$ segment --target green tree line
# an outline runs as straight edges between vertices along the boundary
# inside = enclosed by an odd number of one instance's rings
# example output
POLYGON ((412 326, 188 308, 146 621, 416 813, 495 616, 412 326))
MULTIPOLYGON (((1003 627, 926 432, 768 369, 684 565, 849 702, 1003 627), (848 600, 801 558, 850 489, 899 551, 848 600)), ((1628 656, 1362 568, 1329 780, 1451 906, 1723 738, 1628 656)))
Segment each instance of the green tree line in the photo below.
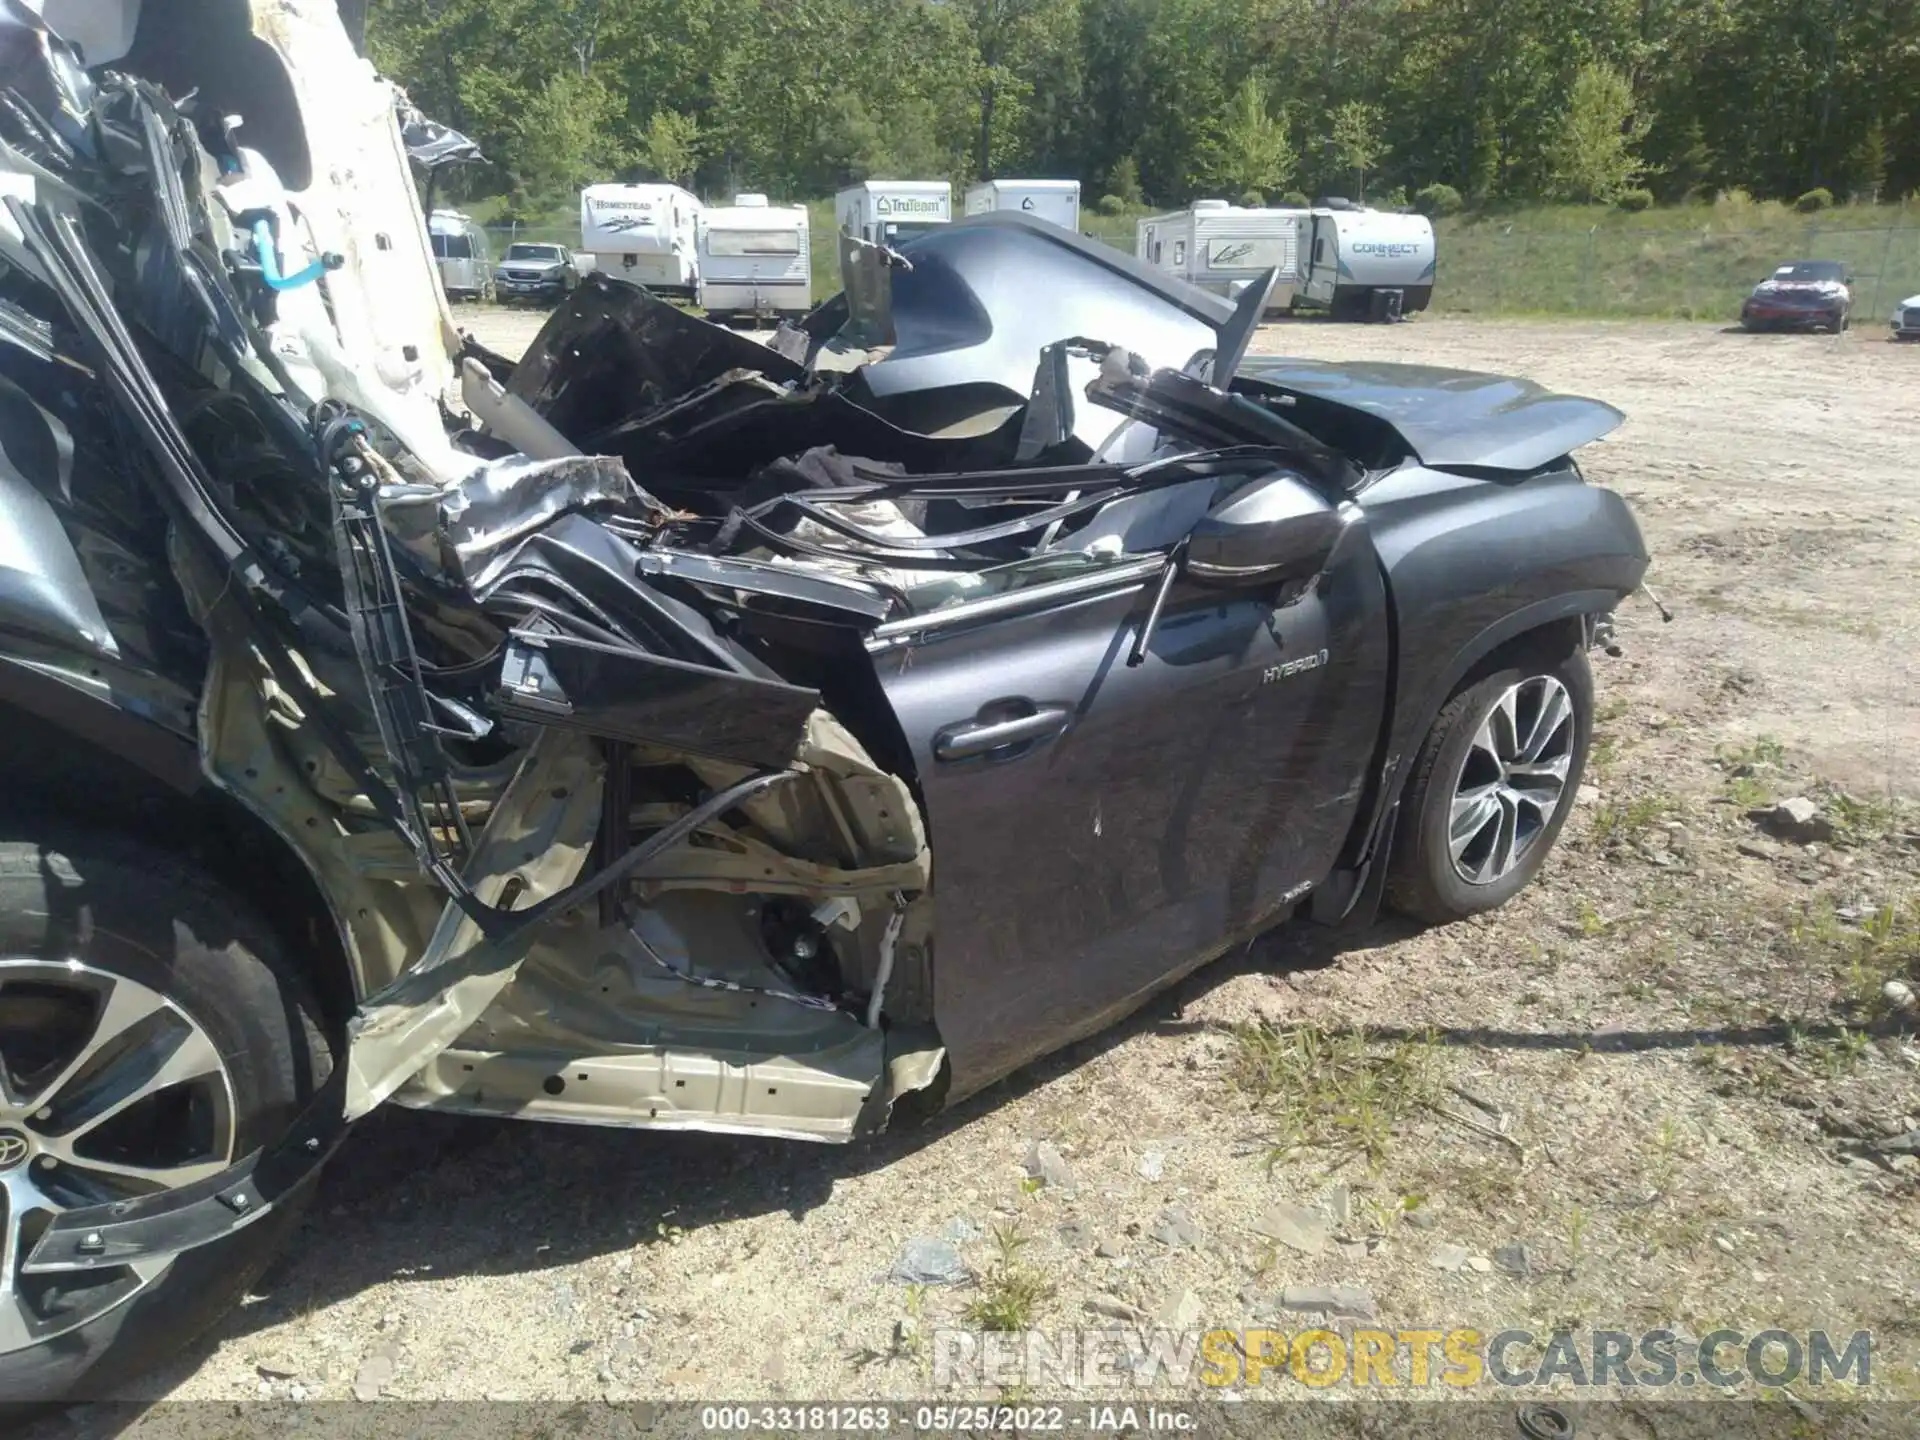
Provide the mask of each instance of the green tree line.
POLYGON ((373 60, 428 112, 476 138, 490 165, 457 181, 461 194, 507 193, 524 213, 565 204, 581 184, 602 178, 671 179, 715 195, 742 188, 813 197, 862 178, 1078 177, 1092 202, 1182 204, 1198 195, 1413 194, 1420 190, 1483 207, 1548 199, 1642 203, 1737 186, 1759 197, 1896 197, 1920 189, 1920 0, 370 0, 368 43, 373 60))

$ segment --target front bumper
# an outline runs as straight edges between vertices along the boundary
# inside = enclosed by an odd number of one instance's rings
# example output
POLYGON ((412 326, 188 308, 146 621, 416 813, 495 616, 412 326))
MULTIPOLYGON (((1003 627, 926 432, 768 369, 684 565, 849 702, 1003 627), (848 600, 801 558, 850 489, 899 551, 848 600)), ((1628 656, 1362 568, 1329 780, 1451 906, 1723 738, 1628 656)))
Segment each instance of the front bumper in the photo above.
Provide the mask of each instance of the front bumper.
POLYGON ((1749 303, 1742 307, 1741 318, 1742 324, 1755 325, 1809 326, 1838 324, 1845 316, 1845 308, 1831 307, 1813 308, 1749 303))
POLYGON ((524 299, 557 300, 564 296, 567 288, 563 279, 558 276, 536 280, 515 279, 496 276, 494 282, 496 295, 503 299, 524 299))

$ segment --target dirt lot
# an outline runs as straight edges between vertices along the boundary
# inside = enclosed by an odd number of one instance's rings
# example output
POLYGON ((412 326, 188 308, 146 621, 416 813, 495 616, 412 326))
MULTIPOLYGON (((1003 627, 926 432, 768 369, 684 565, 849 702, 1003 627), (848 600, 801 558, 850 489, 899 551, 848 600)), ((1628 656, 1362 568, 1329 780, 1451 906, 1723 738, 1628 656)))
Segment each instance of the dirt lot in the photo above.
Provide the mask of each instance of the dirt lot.
MULTIPOLYGON (((915 1397, 929 1387, 927 1331, 983 1303, 1039 1328, 1109 1324, 1087 1308, 1238 1327, 1278 1314, 1288 1286, 1348 1284, 1387 1325, 1653 1327, 1876 1331, 1875 1386, 1920 1398, 1920 1162, 1871 1143, 1920 1126, 1920 1048, 1888 1015, 1882 982, 1917 966, 1920 710, 1913 656, 1920 645, 1920 351, 1869 335, 1755 338, 1700 325, 1421 321, 1391 329, 1303 325, 1270 328, 1263 348, 1331 357, 1399 359, 1508 371, 1616 403, 1630 421, 1584 457, 1588 474, 1634 501, 1656 557, 1651 579, 1675 621, 1637 599, 1619 617, 1624 658, 1597 661, 1602 721, 1583 802, 1543 880, 1500 915, 1423 935, 1385 928, 1342 954, 1317 935, 1285 931, 1203 972, 1121 1028, 1004 1083, 928 1129, 846 1149, 445 1120, 397 1111, 375 1116, 340 1154, 305 1232, 259 1294, 148 1393, 205 1398, 390 1396, 424 1398, 915 1397), (887 1277, 911 1239, 947 1239, 979 1283, 915 1288, 887 1277), (1748 810, 1802 795, 1819 807, 1802 839, 1768 834, 1748 810), (1057 1147, 1073 1186, 1029 1182, 1023 1163, 1038 1140, 1057 1147)), ((517 351, 540 317, 481 313, 481 338, 517 351)))

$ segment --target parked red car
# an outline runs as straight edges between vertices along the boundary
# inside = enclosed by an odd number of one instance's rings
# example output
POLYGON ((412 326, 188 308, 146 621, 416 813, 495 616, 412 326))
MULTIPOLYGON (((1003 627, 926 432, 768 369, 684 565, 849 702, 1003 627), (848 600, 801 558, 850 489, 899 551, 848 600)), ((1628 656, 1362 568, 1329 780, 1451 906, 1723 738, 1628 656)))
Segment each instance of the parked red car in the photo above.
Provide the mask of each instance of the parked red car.
POLYGON ((1853 278, 1842 263, 1825 261, 1794 261, 1779 266, 1768 279, 1755 286, 1742 307, 1740 324, 1748 330, 1785 327, 1821 327, 1838 333, 1848 328, 1853 300, 1850 286, 1853 278))

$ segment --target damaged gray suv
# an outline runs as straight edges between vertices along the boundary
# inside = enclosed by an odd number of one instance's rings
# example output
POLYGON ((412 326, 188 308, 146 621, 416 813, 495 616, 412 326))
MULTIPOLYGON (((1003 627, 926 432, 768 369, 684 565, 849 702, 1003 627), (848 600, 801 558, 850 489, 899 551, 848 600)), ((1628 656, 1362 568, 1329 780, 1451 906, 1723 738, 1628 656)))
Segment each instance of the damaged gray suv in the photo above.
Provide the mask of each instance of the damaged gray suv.
POLYGON ((0 1398, 43 1401, 100 1395, 211 1325, 273 1254, 347 1127, 382 1103, 523 1119, 846 1141, 955 1099, 1127 1011, 1183 973, 1286 918, 1364 926, 1384 903, 1435 924, 1499 906, 1541 869, 1578 787, 1594 714, 1588 657, 1648 564, 1635 520, 1568 457, 1618 424, 1615 410, 1518 381, 1408 367, 1253 359, 1246 349, 1273 277, 1230 305, 1058 228, 992 215, 917 237, 898 253, 844 240, 845 293, 764 345, 693 318, 615 278, 587 276, 517 363, 461 339, 448 317, 394 119, 396 94, 357 55, 331 9, 272 0, 212 8, 181 44, 183 10, 4 2, 0 169, 0 1398))

